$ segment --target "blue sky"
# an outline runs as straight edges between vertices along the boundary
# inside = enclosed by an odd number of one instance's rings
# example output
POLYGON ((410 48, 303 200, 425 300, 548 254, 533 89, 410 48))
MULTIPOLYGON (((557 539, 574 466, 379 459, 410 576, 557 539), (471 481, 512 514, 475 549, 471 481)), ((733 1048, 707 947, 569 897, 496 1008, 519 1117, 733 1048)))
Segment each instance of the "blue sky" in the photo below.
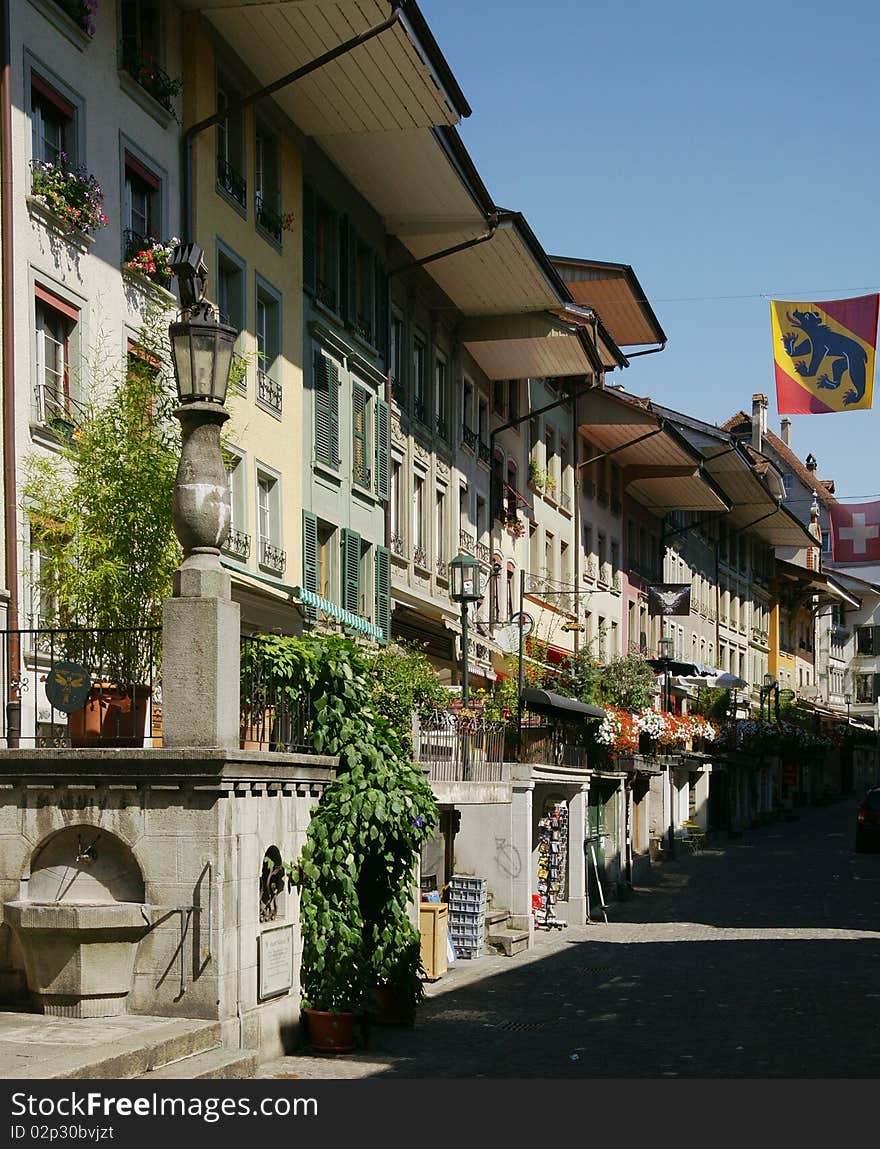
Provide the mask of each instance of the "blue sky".
MULTIPOLYGON (((574 0, 537 5, 520 0, 421 0, 420 5, 474 112, 459 130, 497 204, 523 212, 548 253, 631 263, 669 339, 665 352, 638 359, 617 376, 627 389, 715 423, 751 405, 751 395, 761 391, 769 397, 769 426, 778 432, 768 300, 832 299, 880 291, 877 56, 880 49, 880 5, 854 0, 828 5, 809 0, 777 5, 744 0, 732 6, 677 0, 596 5, 574 0)), ((875 411, 792 417, 792 446, 802 460, 810 451, 819 459, 819 477, 835 479, 838 498, 880 497, 876 425, 880 409, 880 378, 875 378, 875 411)))

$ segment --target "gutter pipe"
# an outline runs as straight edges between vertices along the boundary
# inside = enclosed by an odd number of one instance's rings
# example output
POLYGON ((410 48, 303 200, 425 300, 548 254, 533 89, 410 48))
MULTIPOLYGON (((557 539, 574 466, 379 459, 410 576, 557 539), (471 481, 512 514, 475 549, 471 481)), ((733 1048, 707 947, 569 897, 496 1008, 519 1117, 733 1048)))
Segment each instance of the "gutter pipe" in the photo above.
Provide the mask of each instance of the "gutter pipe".
MULTIPOLYGON (((0 140, 2 147, 0 158, 0 234, 2 238, 2 258, 0 262, 0 294, 2 298, 3 443, 4 487, 5 579, 9 597, 7 607, 6 631, 17 631, 19 624, 19 602, 18 585, 19 573, 15 425, 15 376, 13 247, 12 94, 10 0, 2 0, 0 63, 0 140)), ((9 748, 18 748, 20 731, 20 698, 15 686, 20 676, 20 638, 17 634, 7 634, 6 687, 7 744, 9 748)))

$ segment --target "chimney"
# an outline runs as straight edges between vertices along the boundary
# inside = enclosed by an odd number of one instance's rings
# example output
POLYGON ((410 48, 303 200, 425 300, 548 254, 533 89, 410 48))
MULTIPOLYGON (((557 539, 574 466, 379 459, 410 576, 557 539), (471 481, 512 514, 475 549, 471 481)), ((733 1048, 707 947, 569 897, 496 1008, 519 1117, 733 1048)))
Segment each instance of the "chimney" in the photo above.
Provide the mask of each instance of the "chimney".
POLYGON ((806 457, 805 464, 807 470, 814 474, 817 468, 817 461, 814 455, 811 453, 806 457))
POLYGON ((765 395, 757 393, 752 395, 752 447, 759 452, 763 450, 763 439, 767 429, 767 414, 768 400, 765 395))
POLYGON ((789 417, 785 416, 781 419, 781 434, 780 436, 783 442, 787 447, 791 447, 791 421, 789 417))

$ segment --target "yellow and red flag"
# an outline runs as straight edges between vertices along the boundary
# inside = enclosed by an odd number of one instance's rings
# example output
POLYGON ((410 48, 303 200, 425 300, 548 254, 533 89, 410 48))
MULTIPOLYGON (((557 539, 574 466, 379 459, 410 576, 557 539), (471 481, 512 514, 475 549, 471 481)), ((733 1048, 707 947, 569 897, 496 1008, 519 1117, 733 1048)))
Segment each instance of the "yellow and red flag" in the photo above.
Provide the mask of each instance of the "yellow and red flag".
POLYGON ((822 413, 870 409, 872 405, 874 366, 880 293, 851 299, 812 303, 771 301, 771 312, 778 412, 782 414, 822 413))

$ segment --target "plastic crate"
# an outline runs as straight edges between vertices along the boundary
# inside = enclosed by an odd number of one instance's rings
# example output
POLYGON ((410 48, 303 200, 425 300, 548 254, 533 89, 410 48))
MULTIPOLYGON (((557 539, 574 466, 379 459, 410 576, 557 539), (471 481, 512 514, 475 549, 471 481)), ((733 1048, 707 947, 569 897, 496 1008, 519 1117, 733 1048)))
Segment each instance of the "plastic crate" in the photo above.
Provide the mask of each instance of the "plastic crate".
POLYGON ((462 875, 453 875, 450 880, 450 888, 453 890, 480 890, 486 893, 488 881, 486 877, 477 877, 462 875))
POLYGON ((448 901, 450 905, 463 908, 481 909, 486 907, 487 899, 485 892, 474 889, 459 889, 453 888, 448 891, 448 901))

